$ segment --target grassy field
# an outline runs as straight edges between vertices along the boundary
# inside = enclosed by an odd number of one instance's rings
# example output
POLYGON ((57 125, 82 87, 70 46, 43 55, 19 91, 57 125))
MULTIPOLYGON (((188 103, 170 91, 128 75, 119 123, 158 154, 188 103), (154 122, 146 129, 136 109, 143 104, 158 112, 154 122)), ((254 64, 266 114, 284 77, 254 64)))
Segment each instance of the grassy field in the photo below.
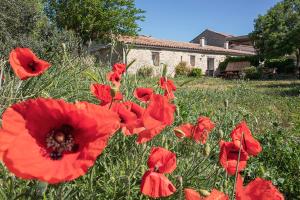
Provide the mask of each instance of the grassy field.
MULTIPOLYGON (((167 128, 150 142, 141 146, 135 143, 136 136, 126 137, 118 133, 111 139, 108 146, 98 159, 94 167, 84 176, 72 182, 56 185, 47 185, 32 181, 21 180, 7 172, 4 165, 0 165, 0 199, 148 199, 139 192, 141 177, 147 169, 146 163, 151 146, 161 146, 177 153, 177 169, 169 177, 176 187, 178 192, 168 199, 183 199, 182 189, 188 187, 210 190, 216 188, 230 194, 233 186, 233 177, 228 177, 218 162, 218 142, 220 138, 220 129, 224 134, 223 139, 228 140, 231 131, 237 123, 244 119, 263 147, 263 152, 257 157, 250 159, 247 168, 243 173, 246 182, 259 176, 272 181, 288 199, 300 199, 300 166, 300 81, 296 80, 282 81, 248 81, 234 80, 230 81, 214 78, 174 78, 177 87, 175 102, 178 108, 176 118, 173 126, 167 128), (195 122, 199 115, 208 116, 216 123, 216 127, 210 136, 209 141, 211 152, 207 158, 202 154, 204 146, 198 145, 191 141, 177 139, 173 132, 173 128, 185 122, 195 122), (228 101, 228 109, 224 105, 224 101, 228 101), (46 193, 42 193, 47 188, 46 193)), ((89 85, 96 80, 101 81, 103 74, 86 60, 67 59, 59 66, 54 67, 41 77, 21 83, 8 73, 5 74, 6 82, 2 84, 0 95, 1 113, 11 104, 21 100, 40 96, 65 99, 69 101, 82 100, 98 103, 90 94, 89 85)), ((129 100, 134 100, 132 93, 133 89, 138 86, 157 87, 157 79, 145 79, 137 77, 126 77, 123 81, 123 92, 129 100)))

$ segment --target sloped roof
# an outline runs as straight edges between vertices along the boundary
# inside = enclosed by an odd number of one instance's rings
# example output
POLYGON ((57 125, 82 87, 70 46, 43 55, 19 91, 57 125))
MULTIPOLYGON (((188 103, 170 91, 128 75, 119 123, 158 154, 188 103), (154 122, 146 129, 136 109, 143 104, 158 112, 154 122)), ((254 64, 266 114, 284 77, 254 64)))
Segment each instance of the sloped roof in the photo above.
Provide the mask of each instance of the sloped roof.
POLYGON ((131 44, 141 46, 157 47, 164 48, 168 48, 180 50, 193 51, 201 52, 206 53, 212 53, 230 55, 253 55, 256 53, 251 52, 241 51, 239 50, 227 49, 220 47, 206 45, 202 48, 199 44, 187 42, 172 41, 170 40, 157 39, 149 36, 120 36, 118 40, 125 43, 126 44, 131 44))

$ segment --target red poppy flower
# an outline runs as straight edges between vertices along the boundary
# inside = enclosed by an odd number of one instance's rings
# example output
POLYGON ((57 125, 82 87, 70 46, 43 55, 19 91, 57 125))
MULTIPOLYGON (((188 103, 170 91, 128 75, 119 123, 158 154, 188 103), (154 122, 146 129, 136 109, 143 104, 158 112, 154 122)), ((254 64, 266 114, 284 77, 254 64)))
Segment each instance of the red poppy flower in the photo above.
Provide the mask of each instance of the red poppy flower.
POLYGON ((193 189, 187 188, 185 189, 184 190, 185 196, 185 200, 202 200, 202 198, 198 192, 193 189))
POLYGON ((205 197, 201 197, 201 195, 196 191, 192 189, 186 189, 184 190, 185 194, 185 199, 188 200, 229 200, 229 197, 225 194, 215 189, 212 190, 209 196, 205 197))
POLYGON ((129 135, 136 134, 144 130, 141 117, 144 112, 144 108, 143 108, 132 102, 128 101, 126 102, 120 103, 116 103, 112 105, 112 111, 116 112, 119 116, 121 120, 121 123, 122 131, 125 135, 129 135))
POLYGON ((262 148, 259 142, 253 138, 253 137, 245 121, 242 121, 241 123, 237 125, 233 131, 231 132, 231 136, 232 140, 234 143, 239 149, 240 146, 240 144, 243 134, 242 147, 249 155, 257 156, 262 150, 262 148))
POLYGON ((160 86, 163 90, 164 88, 165 94, 163 94, 169 98, 169 99, 173 99, 175 97, 173 91, 176 91, 176 87, 173 81, 168 79, 165 77, 161 77, 159 83, 160 86))
POLYGON ((113 71, 119 73, 119 74, 123 74, 126 70, 126 64, 121 63, 117 63, 113 65, 113 71))
POLYGON ((174 113, 176 108, 174 104, 170 104, 167 98, 161 95, 157 94, 153 94, 150 100, 150 102, 144 113, 142 117, 143 125, 145 128, 145 130, 139 133, 138 136, 137 143, 143 143, 149 141, 154 137, 160 133, 165 127, 172 124, 174 120, 174 113))
POLYGON ((122 94, 119 92, 117 92, 114 98, 112 98, 111 91, 112 90, 110 86, 109 85, 99 84, 92 84, 90 87, 90 89, 92 93, 97 99, 101 100, 101 104, 99 104, 103 106, 109 103, 113 100, 118 101, 118 100, 122 100, 123 98, 122 94))
POLYGON ((174 130, 175 135, 179 138, 183 138, 185 137, 190 138, 192 137, 192 133, 194 129, 194 125, 189 123, 185 123, 187 124, 183 124, 178 127, 177 126, 174 130))
POLYGON ((238 165, 238 169, 237 171, 239 172, 245 169, 247 162, 248 158, 248 154, 241 148, 241 150, 234 145, 234 143, 230 142, 224 142, 222 139, 220 142, 220 150, 219 159, 220 163, 227 172, 228 174, 233 175, 235 175, 237 163, 238 165), (238 164, 238 160, 239 150, 240 152, 240 159, 238 164))
POLYGON ((161 173, 172 173, 176 168, 176 154, 169 151, 163 148, 159 147, 153 147, 151 150, 150 156, 149 156, 147 164, 150 169, 150 170, 155 171, 161 173))
POLYGON ((148 102, 150 99, 152 94, 154 93, 152 88, 136 88, 134 92, 134 96, 139 100, 143 102, 148 102))
POLYGON ((208 137, 208 135, 214 127, 215 126, 213 122, 207 117, 200 116, 202 117, 199 117, 196 125, 194 125, 187 123, 175 128, 174 131, 177 137, 181 138, 184 137, 190 138, 194 139, 197 143, 200 142, 203 144, 205 144, 208 137))
POLYGON ((117 72, 109 72, 107 75, 107 80, 111 82, 112 82, 112 84, 116 86, 118 88, 120 87, 121 83, 121 74, 120 74, 117 72))
POLYGON ((15 73, 21 80, 25 80, 31 77, 37 76, 41 74, 45 71, 50 67, 50 64, 47 62, 38 58, 30 49, 26 48, 16 48, 10 52, 9 61, 12 68, 15 73))
POLYGON ((163 174, 150 171, 148 171, 143 175, 142 179, 141 188, 141 193, 150 197, 155 198, 166 197, 172 195, 175 191, 176 193, 176 189, 175 187, 169 179, 165 176, 163 174))
POLYGON ((176 189, 172 183, 170 182, 166 176, 164 176, 164 173, 171 173, 175 170, 176 166, 176 154, 169 151, 163 148, 159 147, 155 147, 151 149, 150 157, 149 155, 147 166, 150 168, 144 175, 142 179, 141 190, 142 193, 153 198, 156 198, 169 196, 174 193, 176 189))
POLYGON ((117 115, 103 107, 85 103, 70 104, 62 100, 46 99, 41 98, 29 100, 13 105, 6 110, 2 117, 2 128, 0 132, 0 156, 8 169, 18 177, 26 179, 36 179, 53 184, 61 182, 73 180, 86 173, 89 167, 93 165, 97 157, 104 149, 110 136, 119 128, 119 119, 117 115))
POLYGON ((255 180, 251 182, 245 187, 243 187, 243 182, 242 178, 239 174, 237 178, 236 196, 236 200, 258 200, 256 199, 263 200, 284 200, 284 197, 271 182, 260 178, 256 178, 255 180))
POLYGON ((195 129, 193 137, 196 142, 202 142, 200 143, 205 144, 208 137, 208 135, 214 127, 215 126, 213 122, 209 119, 211 118, 201 116, 201 117, 198 118, 198 121, 195 127, 195 129))

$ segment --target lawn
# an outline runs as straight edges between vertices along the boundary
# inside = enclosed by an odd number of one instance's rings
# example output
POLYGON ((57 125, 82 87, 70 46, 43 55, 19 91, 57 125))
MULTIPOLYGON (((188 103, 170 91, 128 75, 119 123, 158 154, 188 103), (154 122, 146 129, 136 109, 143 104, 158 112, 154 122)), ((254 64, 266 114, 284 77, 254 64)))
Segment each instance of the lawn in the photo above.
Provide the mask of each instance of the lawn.
MULTIPOLYGON (((114 135, 108 145, 95 164, 86 175, 72 182, 55 185, 48 185, 33 181, 27 181, 19 179, 5 169, 5 165, 0 165, 0 199, 36 199, 40 198, 49 199, 148 199, 139 192, 142 174, 147 170, 147 160, 151 146, 160 146, 177 153, 177 168, 168 178, 173 182, 177 189, 176 193, 168 199, 183 199, 182 190, 187 187, 210 190, 216 188, 228 194, 232 192, 234 177, 228 177, 218 162, 218 143, 220 138, 228 141, 230 133, 234 126, 242 120, 246 120, 255 137, 262 143, 263 151, 256 157, 250 158, 247 168, 243 173, 246 183, 258 176, 272 181, 288 199, 300 199, 300 166, 300 80, 258 81, 228 80, 202 77, 201 78, 174 78, 177 87, 175 103, 177 107, 175 122, 147 144, 139 145, 135 143, 136 136, 126 137, 119 132, 114 135), (206 157, 203 152, 207 147, 188 140, 180 140, 174 135, 173 128, 185 122, 195 122, 199 115, 210 117, 216 125, 208 140, 210 154, 206 157)), ((97 103, 96 99, 90 94, 89 85, 96 80, 100 82, 103 77, 103 71, 89 64, 89 62, 76 59, 66 59, 61 66, 49 70, 45 75, 21 83, 9 73, 5 73, 6 80, 0 93, 1 113, 10 105, 21 100, 39 96, 57 98, 62 98, 68 101, 83 100, 97 103)), ((138 86, 155 87, 158 92, 157 78, 148 79, 127 76, 122 82, 123 93, 128 99, 136 101, 132 96, 133 89, 138 86)))

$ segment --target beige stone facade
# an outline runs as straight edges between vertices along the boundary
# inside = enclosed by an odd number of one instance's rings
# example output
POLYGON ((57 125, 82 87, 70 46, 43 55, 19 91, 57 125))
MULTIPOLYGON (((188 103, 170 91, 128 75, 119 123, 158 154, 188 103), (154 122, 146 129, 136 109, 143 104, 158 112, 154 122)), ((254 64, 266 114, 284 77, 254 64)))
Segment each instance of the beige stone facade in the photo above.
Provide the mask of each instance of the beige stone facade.
POLYGON ((201 68, 204 74, 208 69, 208 58, 213 59, 214 70, 216 70, 220 62, 224 61, 226 57, 225 55, 211 54, 207 54, 195 52, 190 52, 174 50, 170 50, 150 48, 133 48, 129 50, 127 58, 129 64, 132 60, 136 60, 132 66, 128 70, 128 72, 133 74, 136 73, 139 68, 146 66, 153 67, 154 71, 154 75, 160 75, 162 68, 162 64, 165 64, 169 67, 167 72, 169 76, 175 76, 175 66, 179 64, 182 61, 186 62, 189 66, 193 67, 197 68, 201 68), (153 52, 159 52, 159 59, 161 64, 159 66, 154 66, 152 55, 153 52), (195 56, 195 66, 191 66, 191 56, 195 56))

